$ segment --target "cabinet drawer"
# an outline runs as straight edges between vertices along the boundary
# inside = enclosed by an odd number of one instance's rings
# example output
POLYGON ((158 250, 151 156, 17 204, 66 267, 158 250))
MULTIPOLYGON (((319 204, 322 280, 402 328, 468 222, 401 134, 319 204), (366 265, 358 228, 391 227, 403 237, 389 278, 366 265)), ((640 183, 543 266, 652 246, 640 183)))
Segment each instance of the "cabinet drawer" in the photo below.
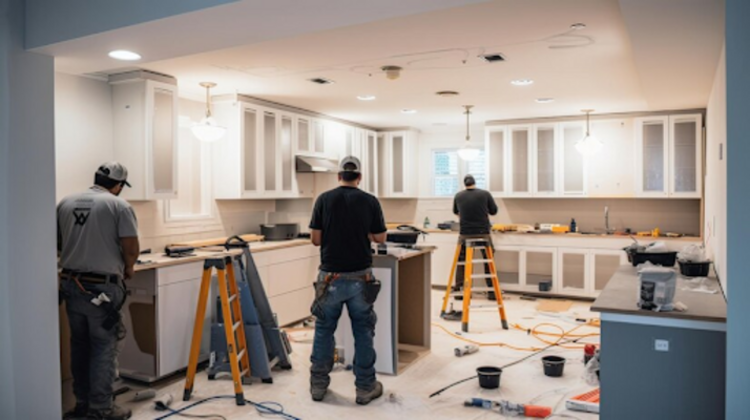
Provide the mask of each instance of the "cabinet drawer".
POLYGON ((310 285, 303 289, 278 296, 273 297, 269 299, 272 309, 276 313, 280 327, 305 319, 311 315, 310 308, 314 295, 314 288, 310 285))
POLYGON ((266 252, 269 264, 277 264, 311 257, 319 255, 318 248, 311 245, 303 245, 301 246, 297 246, 266 252))
POLYGON ((191 280, 200 279, 202 278, 203 268, 204 262, 193 262, 195 263, 190 263, 156 269, 158 286, 162 286, 191 280))
POLYGON ((275 296, 280 295, 307 287, 312 285, 315 280, 315 271, 318 264, 316 257, 309 257, 303 259, 271 265, 268 269, 268 280, 264 283, 268 283, 269 296, 275 296))

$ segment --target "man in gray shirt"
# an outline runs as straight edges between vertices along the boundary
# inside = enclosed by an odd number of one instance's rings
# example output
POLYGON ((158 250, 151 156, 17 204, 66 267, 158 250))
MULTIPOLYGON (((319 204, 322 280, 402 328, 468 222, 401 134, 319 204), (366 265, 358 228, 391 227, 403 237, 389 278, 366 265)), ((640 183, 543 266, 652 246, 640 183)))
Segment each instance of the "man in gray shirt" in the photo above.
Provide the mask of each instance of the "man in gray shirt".
POLYGON ((115 376, 118 341, 126 334, 119 315, 125 299, 124 281, 133 277, 135 263, 139 254, 139 247, 136 217, 132 208, 124 199, 118 197, 124 186, 128 186, 126 168, 117 162, 108 162, 99 167, 95 175, 95 185, 85 192, 65 197, 57 206, 58 246, 61 270, 61 295, 65 299, 71 334, 71 368, 74 379, 73 390, 77 402, 74 410, 65 414, 64 419, 80 418, 118 420, 130 418, 132 412, 113 405, 113 384, 115 376))

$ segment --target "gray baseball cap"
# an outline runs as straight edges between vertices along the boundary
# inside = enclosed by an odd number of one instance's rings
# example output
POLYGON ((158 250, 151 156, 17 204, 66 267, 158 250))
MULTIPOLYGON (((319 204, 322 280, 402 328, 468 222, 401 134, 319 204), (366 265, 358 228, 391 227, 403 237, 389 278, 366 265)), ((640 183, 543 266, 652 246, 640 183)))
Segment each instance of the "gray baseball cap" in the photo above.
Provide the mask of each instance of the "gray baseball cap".
POLYGON ((345 157, 340 161, 339 168, 339 172, 348 172, 361 173, 361 165, 360 161, 357 157, 349 155, 345 157), (346 165, 354 166, 354 169, 348 168, 350 169, 345 169, 346 165))
POLYGON ((104 176, 115 181, 122 182, 129 187, 132 187, 127 181, 128 172, 126 168, 120 163, 115 161, 111 161, 103 164, 99 167, 96 173, 104 176))

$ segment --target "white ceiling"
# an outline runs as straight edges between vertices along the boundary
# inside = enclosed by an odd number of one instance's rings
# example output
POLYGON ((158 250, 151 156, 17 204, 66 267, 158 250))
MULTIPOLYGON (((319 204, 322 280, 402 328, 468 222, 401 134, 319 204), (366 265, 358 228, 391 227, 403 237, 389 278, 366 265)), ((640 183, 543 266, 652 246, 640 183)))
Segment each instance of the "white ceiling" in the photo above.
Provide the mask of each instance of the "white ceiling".
MULTIPOLYGON (((442 0, 438 7, 417 14, 419 0, 410 0, 412 8, 396 17, 385 17, 386 7, 363 24, 364 17, 339 4, 340 20, 328 18, 324 24, 294 32, 277 30, 232 48, 138 64, 144 68, 176 76, 182 95, 201 99, 200 81, 212 81, 219 84, 212 94, 242 93, 347 119, 375 127, 412 126, 426 130, 438 130, 437 123, 457 127, 465 123, 461 105, 474 104, 474 121, 578 114, 582 108, 593 108, 599 113, 706 107, 723 39, 723 2, 708 0, 623 0, 623 8, 617 0, 508 0, 484 2, 442 0), (405 67, 399 80, 389 80, 377 69, 385 64, 405 67), (489 65, 476 56, 482 52, 503 54, 508 61, 489 65), (511 86, 510 80, 528 77, 536 82, 529 87, 511 86), (321 86, 305 80, 314 76, 332 79, 336 84, 321 86), (462 94, 452 99, 435 96, 438 90, 456 90, 462 94), (362 102, 355 98, 363 93, 377 95, 376 101, 362 102), (533 100, 540 97, 555 97, 553 104, 538 104, 533 100), (580 21, 588 27, 571 33, 569 26, 580 21), (417 114, 402 115, 401 108, 417 108, 417 114)), ((91 53, 83 44, 62 52, 57 69, 78 73, 107 70, 76 56, 91 53)), ((293 9, 285 15, 278 9, 275 20, 269 17, 264 23, 265 33, 276 27, 294 27, 301 17, 293 9)), ((240 26, 228 26, 218 38, 234 31, 244 33, 240 26)), ((177 51, 187 48, 179 40, 171 39, 177 51)), ((201 35, 209 41, 215 34, 206 31, 201 35)), ((209 42, 199 48, 205 51, 209 42)))

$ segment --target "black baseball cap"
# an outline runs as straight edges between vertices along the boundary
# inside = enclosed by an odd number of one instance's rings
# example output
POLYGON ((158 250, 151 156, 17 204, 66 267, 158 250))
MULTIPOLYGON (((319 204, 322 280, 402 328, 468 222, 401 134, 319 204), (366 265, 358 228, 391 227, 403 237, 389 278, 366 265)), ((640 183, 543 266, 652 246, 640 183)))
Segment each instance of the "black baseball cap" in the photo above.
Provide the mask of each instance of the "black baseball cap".
POLYGON ((471 175, 466 175, 464 178, 464 185, 468 187, 476 184, 475 178, 471 175))

